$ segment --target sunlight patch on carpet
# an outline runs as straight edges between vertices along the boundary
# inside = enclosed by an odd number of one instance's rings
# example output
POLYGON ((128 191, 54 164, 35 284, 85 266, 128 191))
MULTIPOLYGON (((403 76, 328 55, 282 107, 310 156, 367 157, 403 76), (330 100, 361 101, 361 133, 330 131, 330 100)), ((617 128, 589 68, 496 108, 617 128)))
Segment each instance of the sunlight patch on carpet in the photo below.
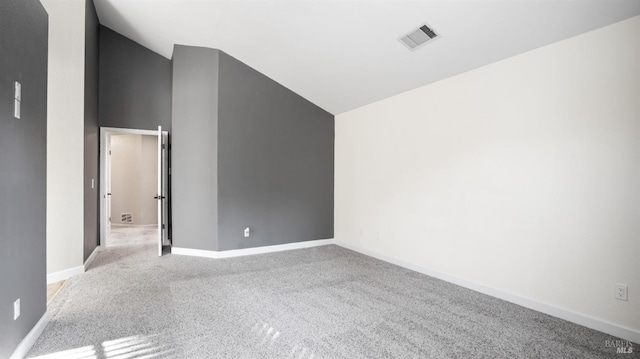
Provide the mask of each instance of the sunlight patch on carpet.
POLYGON ((32 359, 97 359, 97 353, 95 347, 92 345, 89 346, 86 346, 57 352, 36 357, 32 357, 32 359))
POLYGON ((104 341, 100 346, 91 345, 78 348, 61 351, 31 358, 32 359, 95 359, 99 358, 114 359, 149 359, 162 357, 173 352, 173 350, 159 343, 157 334, 152 335, 135 335, 112 340, 104 341))

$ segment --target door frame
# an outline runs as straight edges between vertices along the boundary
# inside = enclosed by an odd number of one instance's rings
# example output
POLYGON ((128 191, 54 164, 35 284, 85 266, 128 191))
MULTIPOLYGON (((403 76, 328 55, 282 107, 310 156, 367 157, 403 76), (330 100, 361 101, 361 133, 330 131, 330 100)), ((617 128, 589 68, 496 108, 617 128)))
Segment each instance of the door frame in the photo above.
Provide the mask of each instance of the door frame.
MULTIPOLYGON (((108 218, 109 215, 106 210, 106 186, 107 182, 106 173, 107 156, 108 156, 106 149, 107 137, 116 134, 143 135, 158 137, 158 130, 149 130, 122 128, 100 127, 100 152, 99 156, 100 168, 100 208, 99 213, 100 223, 100 245, 103 249, 107 247, 107 236, 106 234, 108 218)), ((168 150, 167 155, 164 161, 167 169, 168 169, 168 150)), ((162 130, 163 135, 167 135, 169 132, 162 130)), ((166 173, 165 178, 170 178, 166 173)), ((160 167, 157 171, 161 171, 160 167)), ((168 228, 168 222, 166 226, 168 228)))

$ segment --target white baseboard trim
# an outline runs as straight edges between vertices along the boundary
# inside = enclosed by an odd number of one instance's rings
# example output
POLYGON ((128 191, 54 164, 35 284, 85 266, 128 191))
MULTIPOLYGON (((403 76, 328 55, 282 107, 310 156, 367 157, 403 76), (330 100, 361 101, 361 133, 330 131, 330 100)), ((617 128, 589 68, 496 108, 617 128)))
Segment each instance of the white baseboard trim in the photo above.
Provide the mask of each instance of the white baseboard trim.
POLYGON ((69 278, 76 275, 81 274, 85 272, 85 266, 81 265, 60 271, 52 273, 47 274, 47 284, 55 283, 69 278))
POLYGON ((119 223, 113 223, 112 222, 111 227, 119 227, 124 228, 135 227, 154 228, 158 227, 158 225, 156 224, 139 224, 119 223))
POLYGON ((184 255, 201 257, 218 259, 268 253, 314 247, 326 245, 334 244, 334 239, 323 239, 321 240, 315 240, 277 245, 266 246, 242 249, 222 251, 215 251, 194 249, 174 247, 171 248, 171 254, 184 255))
POLYGON ((40 336, 50 320, 49 312, 45 312, 37 323, 18 345, 10 357, 10 359, 20 359, 24 358, 40 336))
POLYGON ((83 266, 84 272, 86 272, 92 262, 95 258, 98 252, 101 251, 101 246, 97 246, 85 262, 83 266))
POLYGON ((83 265, 74 267, 60 271, 52 273, 47 274, 47 284, 55 283, 60 281, 65 280, 76 275, 86 272, 88 268, 92 262, 95 258, 98 252, 102 250, 101 246, 97 246, 91 254, 87 259, 83 265))
POLYGON ((220 252, 215 251, 195 249, 183 248, 172 246, 170 250, 171 250, 171 254, 176 255, 193 256, 197 257, 210 258, 219 258, 218 253, 220 252))
POLYGON ((623 339, 631 341, 635 343, 640 343, 640 331, 613 323, 581 313, 564 308, 541 302, 506 291, 468 280, 401 260, 356 246, 340 242, 335 242, 336 245, 343 247, 368 256, 393 264, 424 274, 485 294, 540 312, 592 329, 623 339))

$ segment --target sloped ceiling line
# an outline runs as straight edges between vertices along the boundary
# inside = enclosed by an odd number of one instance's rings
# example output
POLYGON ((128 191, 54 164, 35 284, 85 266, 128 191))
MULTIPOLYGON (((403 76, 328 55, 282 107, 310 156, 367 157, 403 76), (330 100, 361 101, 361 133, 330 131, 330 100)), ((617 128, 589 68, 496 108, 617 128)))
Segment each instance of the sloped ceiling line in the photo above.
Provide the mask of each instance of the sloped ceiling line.
POLYGON ((333 114, 339 114, 394 95, 555 42, 623 20, 640 14, 640 0, 606 0, 562 1, 527 0, 506 1, 484 0, 462 1, 310 1, 275 0, 247 1, 161 0, 94 0, 101 23, 167 58, 171 58, 174 44, 200 46, 221 49, 333 114), (397 39, 425 22, 438 31, 439 40, 412 52, 407 50, 397 39))

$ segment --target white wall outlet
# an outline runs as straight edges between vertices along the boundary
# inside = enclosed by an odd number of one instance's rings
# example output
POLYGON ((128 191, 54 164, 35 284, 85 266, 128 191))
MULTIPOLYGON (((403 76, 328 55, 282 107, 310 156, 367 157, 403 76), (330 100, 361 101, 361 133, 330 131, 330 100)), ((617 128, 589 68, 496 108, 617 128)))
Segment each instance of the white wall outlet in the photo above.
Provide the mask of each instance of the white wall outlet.
POLYGON ((625 284, 616 283, 615 290, 615 298, 621 300, 627 301, 628 299, 628 286, 625 284))
POLYGON ((14 303, 14 320, 17 320, 20 315, 20 298, 18 298, 14 303))
POLYGON ((248 227, 247 226, 244 230, 244 237, 249 237, 250 235, 250 228, 248 227))

